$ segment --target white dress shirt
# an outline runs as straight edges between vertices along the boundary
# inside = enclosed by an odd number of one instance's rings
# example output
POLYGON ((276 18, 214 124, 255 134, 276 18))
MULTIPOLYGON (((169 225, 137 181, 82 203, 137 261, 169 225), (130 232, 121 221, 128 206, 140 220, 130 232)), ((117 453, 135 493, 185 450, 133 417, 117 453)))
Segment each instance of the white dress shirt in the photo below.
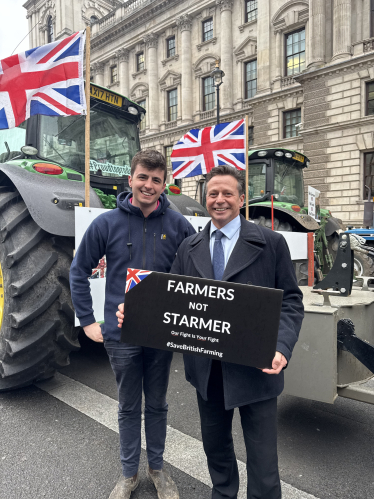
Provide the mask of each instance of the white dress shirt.
MULTIPOLYGON (((241 224, 240 215, 236 217, 223 227, 219 230, 223 233, 222 242, 224 253, 225 264, 225 268, 237 241, 239 237, 240 233, 241 224)), ((212 263, 213 263, 213 251, 215 240, 215 236, 214 231, 218 229, 211 221, 210 234, 210 251, 212 263)))

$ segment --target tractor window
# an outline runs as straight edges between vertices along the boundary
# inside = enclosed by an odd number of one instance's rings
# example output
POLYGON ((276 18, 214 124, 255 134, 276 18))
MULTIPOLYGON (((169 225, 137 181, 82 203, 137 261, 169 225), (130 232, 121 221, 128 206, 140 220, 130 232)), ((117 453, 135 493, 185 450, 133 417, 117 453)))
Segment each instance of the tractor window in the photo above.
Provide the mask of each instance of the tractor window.
POLYGON ((0 163, 4 163, 16 157, 21 155, 21 147, 26 146, 26 121, 16 128, 8 129, 4 130, 0 130, 0 163))
MULTIPOLYGON (((110 177, 120 177, 129 175, 132 158, 139 149, 137 126, 121 116, 117 116, 101 111, 91 110, 90 164, 91 172, 101 176, 110 177)), ((41 125, 39 150, 42 157, 52 160, 83 173, 85 168, 85 122, 82 116, 57 117, 41 116, 41 125)))
POLYGON ((248 171, 249 183, 249 199, 259 198, 263 197, 266 191, 266 164, 262 163, 252 164, 250 162, 248 171))
POLYGON ((275 160, 274 181, 274 196, 277 201, 297 204, 302 207, 304 203, 303 175, 302 168, 296 166, 292 163, 287 163, 279 160, 275 160))

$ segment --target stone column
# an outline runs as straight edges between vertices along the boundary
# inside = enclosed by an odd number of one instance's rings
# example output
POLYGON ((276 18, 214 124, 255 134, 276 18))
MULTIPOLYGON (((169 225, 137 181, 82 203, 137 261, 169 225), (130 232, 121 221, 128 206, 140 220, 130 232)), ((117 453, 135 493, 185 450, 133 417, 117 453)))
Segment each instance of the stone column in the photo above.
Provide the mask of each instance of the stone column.
POLYGON ((33 47, 32 46, 32 35, 31 31, 32 27, 32 15, 30 11, 26 16, 26 19, 28 19, 28 23, 29 41, 29 48, 33 47))
POLYGON ((191 38, 192 20, 188 14, 184 14, 176 19, 176 22, 181 34, 181 44, 182 84, 181 99, 182 123, 191 123, 192 121, 193 98, 192 91, 192 65, 191 38))
POLYGON ((311 0, 310 5, 309 30, 308 42, 310 55, 309 58, 308 68, 315 68, 322 67, 325 63, 325 48, 326 44, 325 35, 326 24, 325 5, 325 0, 311 0))
POLYGON ((145 36, 144 40, 147 50, 147 56, 146 63, 148 75, 149 93, 149 128, 150 132, 157 132, 159 128, 159 96, 158 73, 158 59, 157 55, 158 37, 155 33, 151 33, 145 36))
POLYGON ((216 0, 216 4, 220 7, 221 15, 221 26, 220 30, 221 40, 221 60, 220 69, 224 70, 225 76, 220 89, 221 113, 230 113, 233 109, 232 85, 233 77, 233 65, 232 18, 233 0, 216 0))
POLYGON ((257 50, 258 54, 257 59, 257 92, 258 94, 270 92, 270 31, 269 26, 271 25, 270 10, 270 0, 261 0, 258 4, 257 36, 257 50))
POLYGON ((282 75, 282 60, 283 62, 282 53, 282 32, 279 30, 275 32, 276 40, 276 72, 275 79, 281 79, 282 75))
POLYGON ((129 98, 129 51, 123 48, 116 53, 118 59, 119 67, 119 71, 120 93, 125 96, 129 98))
POLYGON ((42 44, 39 41, 39 11, 35 11, 35 22, 36 26, 34 30, 34 48, 42 44))
POLYGON ((351 0, 334 0, 333 19, 333 56, 332 61, 342 58, 347 58, 351 56, 351 0))
POLYGON ((362 0, 357 0, 356 7, 356 38, 355 42, 360 41, 363 39, 362 32, 362 23, 363 9, 362 0))
POLYGON ((36 28, 34 28, 35 22, 35 11, 33 10, 32 9, 29 15, 30 21, 30 29, 31 31, 29 36, 30 40, 30 49, 35 47, 34 43, 35 39, 35 37, 34 32, 36 28))
POLYGON ((363 0, 362 4, 362 38, 363 40, 367 39, 371 37, 371 16, 369 15, 370 11, 370 0, 363 0))
POLYGON ((104 71, 105 65, 103 62, 99 62, 94 65, 95 71, 95 83, 97 83, 99 85, 104 86, 104 71))

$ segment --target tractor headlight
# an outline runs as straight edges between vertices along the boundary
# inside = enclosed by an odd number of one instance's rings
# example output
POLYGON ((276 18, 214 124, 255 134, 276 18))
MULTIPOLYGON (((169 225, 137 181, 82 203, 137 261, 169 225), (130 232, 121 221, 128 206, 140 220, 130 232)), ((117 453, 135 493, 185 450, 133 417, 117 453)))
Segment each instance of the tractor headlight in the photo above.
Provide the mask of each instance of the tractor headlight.
POLYGON ((259 151, 258 154, 259 157, 263 157, 267 155, 267 151, 259 151))
POLYGON ((136 115, 138 115, 138 110, 134 107, 133 106, 129 106, 128 108, 128 112, 131 114, 136 115))
POLYGON ((290 159, 291 157, 292 159, 292 154, 288 152, 286 154, 285 152, 285 157, 290 159))
POLYGON ((140 113, 139 117, 141 122, 142 121, 143 121, 145 117, 145 114, 144 113, 140 113))
POLYGON ((281 157, 285 154, 281 151, 277 151, 273 154, 278 157, 281 157))
POLYGON ((27 156, 34 156, 38 154, 38 149, 34 147, 30 146, 23 146, 21 149, 22 153, 26 155, 27 156))

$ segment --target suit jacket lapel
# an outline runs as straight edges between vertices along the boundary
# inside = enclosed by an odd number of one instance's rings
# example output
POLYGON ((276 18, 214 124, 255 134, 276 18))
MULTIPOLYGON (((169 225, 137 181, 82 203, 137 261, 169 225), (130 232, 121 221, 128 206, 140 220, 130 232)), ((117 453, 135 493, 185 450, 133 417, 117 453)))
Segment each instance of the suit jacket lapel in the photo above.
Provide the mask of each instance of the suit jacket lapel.
POLYGON ((241 218, 241 226, 240 235, 227 263, 222 280, 226 281, 236 274, 256 261, 258 257, 262 254, 266 242, 262 234, 256 224, 246 221, 242 215, 241 218))
POLYGON ((211 223, 209 222, 202 231, 195 237, 191 243, 191 248, 189 252, 193 263, 196 269, 202 278, 210 279, 214 279, 213 269, 211 261, 210 249, 209 245, 210 241, 210 227, 211 223))

